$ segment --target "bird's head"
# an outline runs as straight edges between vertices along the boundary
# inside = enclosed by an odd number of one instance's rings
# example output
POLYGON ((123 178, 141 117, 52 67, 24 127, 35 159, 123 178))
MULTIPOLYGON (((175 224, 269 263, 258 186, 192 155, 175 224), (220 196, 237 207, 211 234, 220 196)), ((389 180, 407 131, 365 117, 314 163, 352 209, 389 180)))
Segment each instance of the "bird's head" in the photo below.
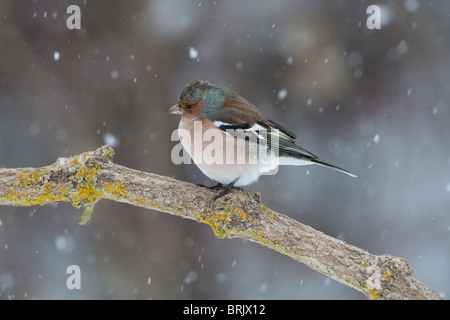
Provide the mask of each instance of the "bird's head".
POLYGON ((186 86, 180 95, 179 99, 177 104, 170 108, 169 113, 176 114, 181 114, 184 119, 191 119, 202 117, 211 118, 220 108, 223 104, 230 89, 225 88, 225 87, 202 80, 195 80, 186 86))

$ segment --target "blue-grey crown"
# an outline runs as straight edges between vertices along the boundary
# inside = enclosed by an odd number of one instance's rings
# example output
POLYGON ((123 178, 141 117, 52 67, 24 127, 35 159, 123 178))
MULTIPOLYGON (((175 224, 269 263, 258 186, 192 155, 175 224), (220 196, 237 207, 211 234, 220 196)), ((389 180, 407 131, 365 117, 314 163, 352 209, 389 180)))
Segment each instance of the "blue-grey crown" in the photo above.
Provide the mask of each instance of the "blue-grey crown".
POLYGON ((204 106, 203 116, 208 117, 214 113, 223 103, 229 91, 228 89, 220 85, 211 83, 211 82, 203 80, 195 80, 186 86, 182 92, 179 98, 179 103, 185 100, 202 101, 204 106))

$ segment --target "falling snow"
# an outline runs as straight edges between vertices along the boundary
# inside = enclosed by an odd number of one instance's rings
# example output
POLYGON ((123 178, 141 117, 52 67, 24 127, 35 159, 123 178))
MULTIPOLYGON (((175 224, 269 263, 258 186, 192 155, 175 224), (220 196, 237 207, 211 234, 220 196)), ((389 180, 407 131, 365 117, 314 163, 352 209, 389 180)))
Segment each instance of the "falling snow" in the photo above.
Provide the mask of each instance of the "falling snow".
POLYGON ((119 144, 119 138, 114 135, 114 134, 108 132, 104 134, 103 139, 104 143, 108 145, 113 148, 117 147, 119 144))
POLYGON ((221 272, 217 274, 216 277, 217 282, 222 283, 224 283, 226 281, 227 277, 224 273, 221 272))
POLYGON ((285 99, 287 97, 288 91, 287 89, 282 89, 278 91, 278 98, 280 101, 285 99))
POLYGON ((198 279, 198 275, 197 271, 193 270, 190 270, 186 275, 184 279, 184 283, 186 284, 190 284, 194 282, 198 279))
POLYGON ((379 143, 380 139, 380 135, 379 134, 375 134, 373 138, 373 142, 375 143, 379 143))
POLYGON ((111 79, 118 79, 120 74, 118 70, 112 70, 110 74, 111 79))
MULTIPOLYGON (((298 220, 315 218, 318 229, 326 229, 340 240, 374 238, 390 251, 416 260, 422 278, 444 297, 450 288, 444 277, 450 265, 449 253, 450 156, 447 151, 448 136, 450 69, 445 52, 450 52, 450 24, 447 1, 401 0, 397 5, 381 4, 381 30, 368 30, 365 23, 367 2, 288 1, 260 3, 253 1, 238 3, 224 1, 198 2, 153 0, 134 5, 115 1, 106 12, 86 12, 90 7, 85 0, 80 2, 83 30, 66 30, 66 8, 35 0, 26 6, 6 6, 2 16, 2 52, 0 142, 0 167, 34 167, 54 162, 61 166, 68 164, 71 156, 107 144, 116 149, 116 162, 140 170, 159 173, 194 183, 212 184, 196 167, 188 165, 175 166, 169 159, 173 144, 169 134, 177 128, 180 117, 166 115, 166 110, 176 102, 185 84, 194 79, 205 79, 227 86, 247 99, 273 120, 297 136, 296 143, 325 160, 358 174, 359 178, 353 179, 319 166, 284 167, 274 176, 268 176, 243 191, 261 193, 271 204, 298 220), (425 237, 415 238, 409 227, 418 225, 425 237), (363 232, 371 225, 376 226, 369 235, 363 232), (405 221, 393 230, 392 221, 405 221), (23 27, 17 32, 19 19, 23 27)), ((144 214, 134 207, 119 203, 99 202, 91 223, 80 229, 76 223, 78 209, 62 204, 28 208, 0 207, 0 261, 7 262, 0 271, 0 299, 117 298, 236 299, 360 298, 359 293, 341 292, 334 282, 319 275, 304 275, 278 261, 281 257, 268 249, 254 250, 246 240, 229 243, 211 240, 212 235, 196 224, 169 226, 162 215, 144 214), (79 264, 82 270, 82 290, 72 291, 65 288, 67 264, 79 264)))
POLYGON ((199 55, 197 50, 193 47, 190 47, 189 50, 189 58, 192 59, 198 59, 198 55, 199 55))

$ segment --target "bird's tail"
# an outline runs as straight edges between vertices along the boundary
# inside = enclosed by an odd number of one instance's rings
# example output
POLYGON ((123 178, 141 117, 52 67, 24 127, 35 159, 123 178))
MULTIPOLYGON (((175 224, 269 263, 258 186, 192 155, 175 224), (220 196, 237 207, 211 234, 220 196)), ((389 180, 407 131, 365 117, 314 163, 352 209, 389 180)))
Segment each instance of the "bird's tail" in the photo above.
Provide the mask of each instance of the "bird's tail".
POLYGON ((355 175, 348 171, 336 166, 321 160, 317 158, 310 158, 309 160, 314 163, 325 167, 331 168, 351 176, 353 177, 357 177, 357 175, 355 175))

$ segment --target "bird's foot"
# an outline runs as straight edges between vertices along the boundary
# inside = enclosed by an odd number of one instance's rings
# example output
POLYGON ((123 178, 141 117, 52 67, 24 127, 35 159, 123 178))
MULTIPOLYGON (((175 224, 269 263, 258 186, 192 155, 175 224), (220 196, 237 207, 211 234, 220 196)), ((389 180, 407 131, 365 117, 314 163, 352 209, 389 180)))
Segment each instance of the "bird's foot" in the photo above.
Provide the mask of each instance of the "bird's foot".
MULTIPOLYGON (((216 184, 218 185, 210 186, 206 186, 202 184, 196 184, 197 187, 201 187, 206 188, 212 190, 222 190, 228 187, 228 185, 224 185, 220 183, 216 184)), ((243 188, 239 187, 233 185, 231 188, 242 192, 243 190, 243 188)))
POLYGON ((224 186, 221 184, 214 186, 214 190, 221 190, 217 195, 212 198, 209 202, 211 204, 218 199, 229 193, 232 189, 235 189, 242 192, 244 190, 240 187, 235 187, 234 184, 238 181, 236 180, 224 186))
POLYGON ((227 186, 224 186, 220 183, 216 184, 218 185, 212 186, 206 186, 202 184, 198 184, 195 186, 200 187, 206 188, 212 190, 221 190, 225 188, 227 186))

